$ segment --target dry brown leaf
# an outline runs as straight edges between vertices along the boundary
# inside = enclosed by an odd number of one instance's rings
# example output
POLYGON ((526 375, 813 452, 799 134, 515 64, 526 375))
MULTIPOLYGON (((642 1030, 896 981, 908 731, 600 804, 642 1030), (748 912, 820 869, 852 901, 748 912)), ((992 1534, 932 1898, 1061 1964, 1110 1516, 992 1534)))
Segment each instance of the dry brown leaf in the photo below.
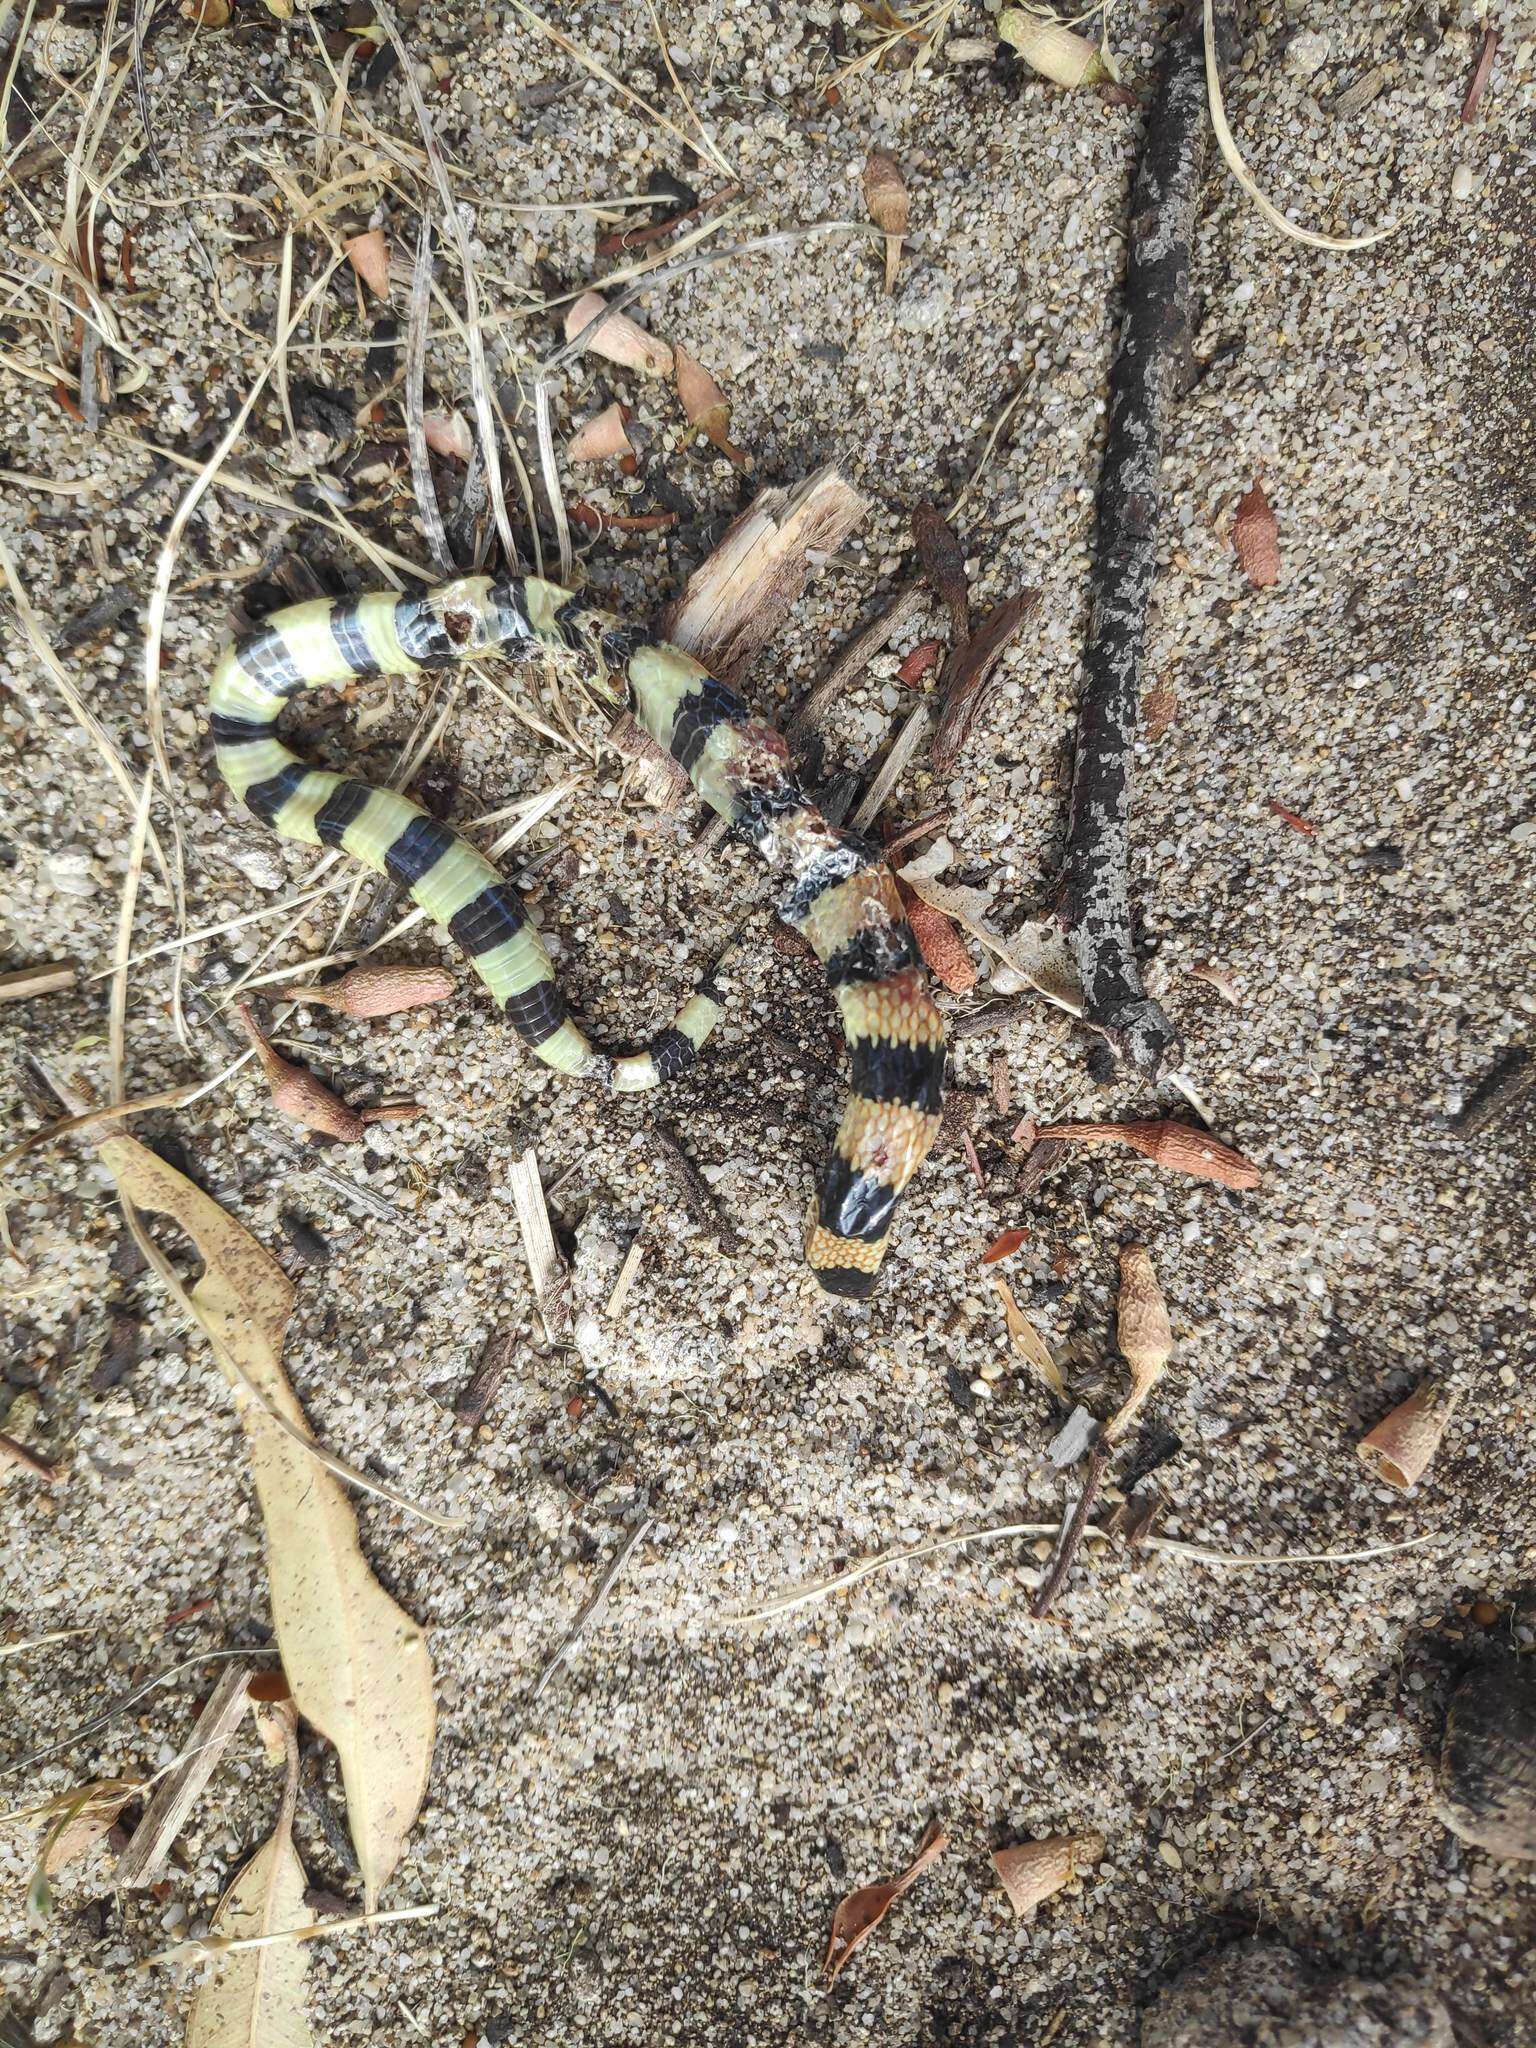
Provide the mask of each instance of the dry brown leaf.
POLYGON ((217 29, 227 26, 231 15, 230 0, 183 0, 181 15, 198 27, 217 29))
POLYGON ((292 18, 294 11, 294 0, 264 0, 264 4, 269 12, 279 20, 287 20, 292 18))
POLYGON ((247 1435, 256 1487, 267 1529, 271 1601, 279 1652, 301 1712, 339 1751, 354 1842, 370 1911, 395 1865, 423 1798, 435 1732, 432 1669, 423 1632, 379 1586, 360 1551, 355 1514, 339 1481, 310 1454, 308 1425, 279 1362, 295 1291, 273 1259, 219 1204, 136 1140, 117 1133, 100 1141, 100 1155, 129 1201, 175 1219, 194 1240, 206 1266, 188 1298, 233 1383, 236 1408, 247 1435))
POLYGON ((1238 1189, 1249 1190, 1260 1185, 1261 1172, 1241 1154, 1203 1131, 1167 1119, 1123 1123, 1103 1122, 1060 1123, 1041 1127, 1037 1136, 1042 1140, 1093 1143, 1124 1142, 1162 1167, 1238 1189))
POLYGON ((1010 1339, 1014 1347, 1057 1399, 1064 1402, 1068 1399, 1065 1382, 1048 1348, 1030 1321, 1019 1308, 1010 1287, 1002 1274, 993 1274, 993 1284, 1001 1301, 1010 1339))
POLYGON ((1175 722, 1179 708, 1176 693, 1169 685, 1159 684, 1145 694, 1142 700, 1141 711, 1146 737, 1152 744, 1160 741, 1175 722))
POLYGON ((948 1834, 936 1822, 929 1830, 912 1865, 897 1879, 863 1887, 846 1896, 836 1908, 823 1971, 823 1989, 829 1989, 853 1952, 878 1927, 892 1903, 937 1859, 949 1842, 948 1834))
MULTIPOLYGON (((308 2022, 305 1996, 308 1944, 289 1940, 223 1955, 199 1985, 189 2017, 185 2048, 315 2048, 316 2038, 308 2022)), ((306 1877, 293 1844, 291 1829, 298 1782, 298 1757, 294 1714, 290 1708, 283 1719, 286 1771, 282 1805, 274 1833, 249 1862, 219 1903, 210 1931, 217 1937, 241 1939, 271 1935, 314 1924, 315 1916, 305 1904, 306 1877)))
MULTIPOLYGON (((924 858, 902 866, 897 879, 931 907, 941 912, 973 936, 1011 972, 1074 1016, 1082 1013, 1081 984, 1067 942, 1056 929, 1044 921, 1026 924, 1016 933, 1005 936, 992 925, 984 914, 992 908, 992 898, 986 890, 938 882, 928 870, 924 858)), ((995 974, 993 985, 1004 991, 995 974)))
POLYGON ((1279 526, 1260 481, 1256 480, 1252 487, 1237 503, 1232 539, 1240 565, 1254 587, 1266 588, 1276 584, 1280 571, 1279 526))
POLYGON ((343 248, 356 274, 377 298, 384 299, 388 296, 390 268, 390 247, 382 228, 373 228, 345 240, 343 248))

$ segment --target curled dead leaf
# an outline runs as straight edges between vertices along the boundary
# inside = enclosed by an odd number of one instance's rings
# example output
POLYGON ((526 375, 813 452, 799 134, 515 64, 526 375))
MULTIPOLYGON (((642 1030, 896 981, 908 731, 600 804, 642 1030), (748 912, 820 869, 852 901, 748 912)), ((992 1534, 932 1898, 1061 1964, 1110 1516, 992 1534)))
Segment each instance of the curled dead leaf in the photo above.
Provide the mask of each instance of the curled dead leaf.
POLYGON ((200 28, 218 29, 227 25, 231 16, 230 0, 182 0, 181 15, 200 28))
POLYGON ((893 1881, 865 1886, 846 1896, 836 1908, 823 1970, 823 1988, 829 1990, 850 1956, 879 1925, 893 1902, 938 1858, 948 1844, 949 1836, 937 1822, 928 1831, 911 1866, 893 1881))
POLYGON ((1025 1360, 1033 1372, 1058 1400, 1065 1402, 1068 1398, 1065 1382, 1048 1348, 1026 1315, 1020 1310, 1006 1279, 1000 1274, 993 1274, 993 1284, 1002 1305, 1009 1336, 1014 1348, 1025 1360))
POLYGON ((686 350, 679 346, 674 351, 675 377, 679 398, 689 423, 704 435, 718 450, 739 467, 750 467, 750 458, 729 440, 730 405, 718 383, 686 350))
POLYGON ((1238 502, 1233 527, 1233 541, 1240 566, 1256 588, 1266 588, 1276 584, 1280 571, 1279 529, 1277 521, 1260 481, 1256 480, 1252 487, 1238 502))
POLYGON ((1202 961, 1192 964, 1187 971, 1193 977, 1206 982, 1215 987, 1224 999, 1234 1007, 1241 1007, 1241 999, 1236 978, 1232 971, 1218 966, 1214 962, 1202 961))

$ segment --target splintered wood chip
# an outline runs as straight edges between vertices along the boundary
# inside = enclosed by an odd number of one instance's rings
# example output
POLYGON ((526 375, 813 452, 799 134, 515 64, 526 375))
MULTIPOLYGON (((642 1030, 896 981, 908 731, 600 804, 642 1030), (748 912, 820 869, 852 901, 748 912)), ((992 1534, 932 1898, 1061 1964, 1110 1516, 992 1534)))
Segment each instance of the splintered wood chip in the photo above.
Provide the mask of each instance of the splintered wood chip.
POLYGON ((956 993, 967 993, 977 982, 977 969, 953 922, 945 912, 924 900, 913 887, 898 878, 898 888, 913 936, 928 968, 945 987, 956 993))
POLYGON ((1233 539, 1240 566, 1256 588, 1268 588, 1277 582, 1280 570, 1279 528, 1260 481, 1256 480, 1252 487, 1238 502, 1233 529, 1233 539))
POLYGON ((850 1956, 879 1925, 893 1902, 934 1862, 947 1846, 949 1838, 942 1826, 935 1822, 925 1837, 911 1866, 895 1880, 862 1887, 846 1896, 836 1908, 823 1970, 823 1990, 829 1990, 850 1956))

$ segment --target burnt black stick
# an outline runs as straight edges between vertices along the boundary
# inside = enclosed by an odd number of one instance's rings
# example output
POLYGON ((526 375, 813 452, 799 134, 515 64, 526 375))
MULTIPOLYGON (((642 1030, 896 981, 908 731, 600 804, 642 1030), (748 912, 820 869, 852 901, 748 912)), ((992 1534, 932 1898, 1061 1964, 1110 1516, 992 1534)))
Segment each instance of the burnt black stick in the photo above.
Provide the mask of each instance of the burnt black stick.
POLYGON ((1162 496, 1160 473, 1168 420, 1187 379, 1192 311, 1191 254, 1207 131, 1201 7, 1188 3, 1174 25, 1133 186, 1124 313, 1110 379, 1110 413, 1098 498, 1090 628, 1085 654, 1062 910, 1086 995, 1084 1017, 1131 1066, 1153 1078, 1177 1059, 1179 1036, 1159 1005, 1144 991, 1132 940, 1129 867, 1132 758, 1138 727, 1147 608, 1155 574, 1162 496))

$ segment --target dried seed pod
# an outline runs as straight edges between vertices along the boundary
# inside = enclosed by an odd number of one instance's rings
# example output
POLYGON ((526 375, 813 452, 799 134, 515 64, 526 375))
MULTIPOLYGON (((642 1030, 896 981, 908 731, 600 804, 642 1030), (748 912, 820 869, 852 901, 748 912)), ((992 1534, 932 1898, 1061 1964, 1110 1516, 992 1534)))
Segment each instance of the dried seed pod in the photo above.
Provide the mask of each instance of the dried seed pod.
POLYGON ((274 991, 274 997, 338 1010, 357 1018, 377 1018, 445 1000, 456 989, 455 977, 445 969, 427 966, 375 964, 354 967, 333 982, 311 985, 288 985, 274 991))
POLYGON ((578 427, 567 443, 566 456, 572 462, 590 462, 631 455, 635 452, 626 430, 630 416, 629 409, 616 402, 590 418, 578 427))
POLYGON ((239 1013, 265 1073, 275 1107, 301 1124, 346 1142, 361 1142, 365 1129, 364 1121, 311 1072, 287 1061, 273 1047, 256 1024, 249 1005, 241 1003, 239 1013))
POLYGON ((910 886, 898 880, 898 889, 913 936, 928 968, 945 987, 957 993, 965 993, 975 985, 977 977, 976 967, 953 922, 941 911, 927 904, 910 886))
POLYGON ((749 457, 728 438, 730 407, 724 393, 712 377, 686 350, 680 346, 674 351, 676 382, 680 400, 689 423, 703 433, 707 439, 733 462, 744 468, 749 466, 749 457))
POLYGON ((1536 1859, 1536 1667, 1528 1660, 1511 1660, 1475 1670, 1458 1688, 1448 1712, 1439 1772, 1438 1816, 1462 1839, 1504 1858, 1536 1859))
POLYGON ((1409 1397, 1380 1422, 1357 1444, 1358 1454, 1375 1475, 1397 1490, 1409 1491, 1428 1468, 1460 1396, 1433 1379, 1425 1379, 1409 1397))
POLYGON ((1111 76, 1094 44, 1054 21, 1048 21, 1021 8, 1009 8, 1000 15, 996 31, 1038 74, 1067 89, 1100 83, 1111 76))
POLYGON ((1252 487, 1237 503, 1233 529, 1233 543, 1240 565, 1255 588, 1269 588, 1278 581, 1281 564, 1278 523, 1260 481, 1256 480, 1252 487))
POLYGON ((1203 1131, 1169 1120, 1121 1122, 1084 1122, 1055 1124, 1039 1128, 1036 1139, 1097 1143, 1123 1142, 1166 1169, 1179 1171, 1237 1189, 1248 1190, 1260 1185, 1260 1171, 1241 1154, 1203 1131))
MULTIPOLYGON (((584 351, 596 354, 643 375, 661 377, 672 373, 674 352, 666 344, 645 331, 624 314, 610 314, 592 333, 583 344, 584 351)), ((606 302, 599 293, 590 291, 581 295, 568 309, 565 321, 565 333, 568 342, 605 308, 606 302)))
POLYGON ((885 236, 885 289, 888 294, 894 292, 903 239, 909 228, 909 201, 906 183, 896 162, 888 152, 878 149, 871 152, 864 167, 862 186, 864 199, 871 218, 885 236))
POLYGON ((1051 1838, 992 1851, 992 1862, 1017 1917, 1031 1920, 1040 1905, 1080 1875, 1084 1868, 1100 1859, 1104 1850, 1103 1838, 1092 1835, 1051 1838))
POLYGON ((1106 1442, 1120 1438, 1161 1377, 1173 1349, 1171 1326, 1163 1297, 1146 1247, 1133 1243, 1121 1247, 1117 1334, 1119 1346, 1131 1369, 1131 1393, 1104 1430, 1106 1442))

